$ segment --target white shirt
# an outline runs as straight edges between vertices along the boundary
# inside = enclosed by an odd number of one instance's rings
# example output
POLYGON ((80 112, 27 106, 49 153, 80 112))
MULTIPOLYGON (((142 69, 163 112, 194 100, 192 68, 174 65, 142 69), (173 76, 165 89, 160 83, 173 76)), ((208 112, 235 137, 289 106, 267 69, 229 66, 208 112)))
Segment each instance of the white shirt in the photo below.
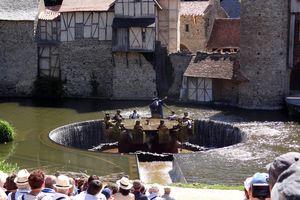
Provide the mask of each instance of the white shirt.
POLYGON ((44 193, 42 192, 41 192, 36 196, 35 196, 29 193, 22 195, 19 196, 17 200, 52 200, 52 198, 44 193))
MULTIPOLYGON (((20 197, 18 196, 21 196, 30 192, 30 190, 28 189, 17 189, 17 191, 15 193, 15 200, 16 200, 20 197)), ((11 200, 11 197, 12 193, 11 191, 8 195, 7 199, 10 200, 11 200)))
POLYGON ((59 193, 56 192, 53 196, 52 199, 54 200, 58 200, 56 199, 62 198, 62 200, 70 200, 70 197, 69 196, 65 194, 59 193))
POLYGON ((100 192, 96 195, 87 194, 87 193, 88 192, 84 191, 74 197, 73 200, 106 200, 106 197, 100 192))

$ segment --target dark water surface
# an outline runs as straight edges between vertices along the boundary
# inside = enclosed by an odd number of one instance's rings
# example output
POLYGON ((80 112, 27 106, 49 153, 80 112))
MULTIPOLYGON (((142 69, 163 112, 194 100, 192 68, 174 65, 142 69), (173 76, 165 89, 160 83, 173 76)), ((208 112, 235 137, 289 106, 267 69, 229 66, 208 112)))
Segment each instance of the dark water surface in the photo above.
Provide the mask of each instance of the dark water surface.
MULTIPOLYGON (((59 103, 40 102, 35 102, 29 99, 0 99, 0 118, 8 121, 12 123, 16 129, 17 135, 14 142, 0 145, 0 159, 5 159, 9 162, 16 163, 22 168, 34 169, 35 168, 42 168, 50 172, 58 170, 67 170, 80 172, 95 173, 100 175, 104 175, 116 172, 125 172, 129 174, 134 178, 137 173, 129 167, 134 159, 131 155, 116 155, 110 154, 89 152, 75 149, 68 149, 55 144, 48 139, 48 134, 51 130, 60 126, 74 122, 102 118, 106 112, 114 113, 116 109, 121 109, 124 116, 128 116, 133 108, 137 109, 142 116, 149 116, 148 105, 149 102, 129 101, 78 100, 65 100, 59 103)), ((258 170, 263 171, 265 165, 278 155, 290 151, 300 151, 300 126, 296 119, 289 119, 284 112, 275 112, 249 111, 237 109, 224 109, 199 106, 173 105, 170 102, 170 108, 179 114, 188 111, 193 118, 204 119, 209 119, 226 122, 234 123, 247 133, 248 140, 244 143, 233 146, 201 153, 195 153, 181 157, 183 165, 183 170, 187 171, 187 179, 191 182, 196 182, 234 184, 240 184, 243 179, 258 170)), ((169 112, 166 108, 165 112, 169 112)))

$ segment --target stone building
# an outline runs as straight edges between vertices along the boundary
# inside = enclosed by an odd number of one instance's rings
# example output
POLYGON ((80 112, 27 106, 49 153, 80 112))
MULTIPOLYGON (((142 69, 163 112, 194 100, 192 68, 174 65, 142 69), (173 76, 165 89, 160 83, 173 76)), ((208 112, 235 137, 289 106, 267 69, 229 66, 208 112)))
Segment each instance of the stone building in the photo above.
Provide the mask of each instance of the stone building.
POLYGON ((240 60, 241 72, 250 81, 240 84, 239 89, 239 106, 245 108, 268 109, 273 109, 280 108, 284 102, 284 97, 289 94, 289 82, 290 70, 287 65, 288 61, 288 49, 289 5, 289 1, 285 0, 267 0, 261 1, 243 0, 241 8, 241 30, 240 53, 240 60))
POLYGON ((22 0, 18 1, 12 0, 1 0, 0 3, 0 71, 1 69, 0 78, 0 96, 25 96, 31 94, 33 82, 37 75, 37 45, 34 38, 35 23, 35 19, 38 13, 38 2, 33 0, 32 1, 22 0))
POLYGON ((206 48, 206 44, 210 35, 215 18, 226 18, 227 14, 217 1, 213 0, 208 1, 185 1, 181 2, 180 13, 180 47, 181 51, 185 51, 194 53, 198 51, 204 51, 206 48))

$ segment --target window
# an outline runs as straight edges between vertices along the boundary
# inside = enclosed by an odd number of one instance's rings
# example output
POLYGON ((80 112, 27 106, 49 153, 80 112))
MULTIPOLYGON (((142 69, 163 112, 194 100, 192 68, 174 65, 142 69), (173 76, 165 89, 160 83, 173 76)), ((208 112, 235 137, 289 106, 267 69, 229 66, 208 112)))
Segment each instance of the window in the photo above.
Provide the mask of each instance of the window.
POLYGON ((146 29, 144 27, 142 30, 142 42, 145 43, 146 41, 146 29))
POLYGON ((75 39, 82 39, 84 36, 84 27, 83 23, 75 23, 75 39))
POLYGON ((185 27, 185 32, 189 32, 189 24, 186 24, 185 27))

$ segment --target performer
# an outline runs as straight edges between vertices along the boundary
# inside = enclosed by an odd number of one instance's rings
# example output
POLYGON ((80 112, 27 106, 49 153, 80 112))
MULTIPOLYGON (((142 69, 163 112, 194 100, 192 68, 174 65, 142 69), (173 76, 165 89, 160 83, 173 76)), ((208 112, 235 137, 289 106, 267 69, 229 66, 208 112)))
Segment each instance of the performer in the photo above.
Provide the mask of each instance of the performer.
POLYGON ((161 118, 162 120, 163 116, 163 106, 166 106, 163 101, 167 99, 167 97, 163 98, 165 99, 160 99, 156 97, 157 98, 154 98, 152 103, 149 106, 151 113, 152 118, 161 118))

